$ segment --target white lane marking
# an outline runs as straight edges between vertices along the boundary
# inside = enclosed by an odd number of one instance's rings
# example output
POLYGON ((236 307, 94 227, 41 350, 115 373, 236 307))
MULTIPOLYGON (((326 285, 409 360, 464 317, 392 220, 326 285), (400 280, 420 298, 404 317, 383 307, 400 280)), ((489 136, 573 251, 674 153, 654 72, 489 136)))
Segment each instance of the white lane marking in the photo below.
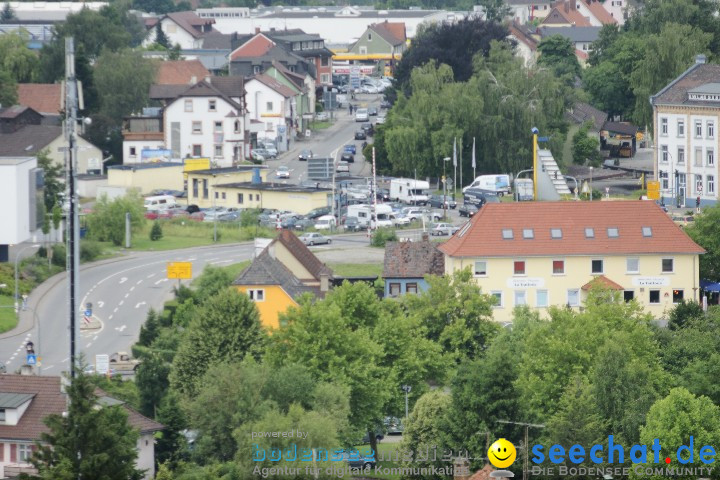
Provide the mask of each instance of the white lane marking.
POLYGON ((91 342, 87 344, 86 347, 87 348, 89 348, 92 344, 92 342, 91 342))
POLYGON ((136 309, 143 305, 146 305, 146 302, 144 301, 137 303, 135 307, 136 309))
POLYGON ((129 291, 132 292, 135 288, 135 286, 132 286, 129 291))
POLYGON ((117 313, 118 309, 118 307, 115 307, 114 311, 113 309, 113 313, 117 313))
POLYGON ((169 279, 165 278, 162 278, 164 279, 161 279, 155 282, 154 284, 157 285, 161 283, 165 282, 169 279))
POLYGON ((124 298, 128 298, 129 297, 129 293, 126 293, 124 297, 124 298))
POLYGON ((12 362, 10 361, 6 361, 5 364, 8 365, 12 362))
POLYGON ((115 330, 119 332, 122 332, 126 327, 126 325, 123 325, 119 327, 115 327, 115 330))
POLYGON ((97 301, 98 307, 98 308, 102 308, 104 306, 104 302, 102 301, 97 301))
POLYGON ((42 366, 42 370, 45 371, 55 367, 55 365, 49 365, 51 366, 43 367, 42 366))
POLYGON ((21 347, 17 349, 16 352, 19 353, 22 349, 22 347, 21 347))
POLYGON ((209 262, 209 263, 214 265, 227 263, 231 263, 233 260, 225 260, 221 261, 209 262))
POLYGON ((150 274, 145 278, 149 278, 148 279, 153 277, 157 274, 153 273, 151 274, 150 274))
POLYGON ((119 282, 121 284, 122 284, 128 280, 128 278, 126 277, 122 277, 119 282))
POLYGON ((211 262, 215 260, 219 260, 221 258, 219 257, 216 257, 212 258, 206 259, 206 262, 211 262))
POLYGON ((124 300, 121 300, 118 305, 121 306, 124 304, 124 300))
POLYGON ((142 279, 141 279, 137 281, 136 284, 137 285, 141 284, 143 281, 142 279))
POLYGON ((108 320, 111 320, 113 317, 112 313, 108 318, 108 320))
POLYGON ((69 359, 70 358, 66 358, 62 360, 62 363, 64 363, 68 361, 69 359))

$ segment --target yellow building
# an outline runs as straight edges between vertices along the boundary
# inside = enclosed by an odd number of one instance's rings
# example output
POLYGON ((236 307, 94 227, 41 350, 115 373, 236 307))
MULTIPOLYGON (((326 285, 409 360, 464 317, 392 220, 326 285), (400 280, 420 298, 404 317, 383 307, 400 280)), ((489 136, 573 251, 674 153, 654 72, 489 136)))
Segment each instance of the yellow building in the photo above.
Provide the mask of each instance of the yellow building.
POLYGON ((297 306, 296 299, 306 292, 322 298, 329 289, 333 272, 315 256, 293 232, 286 230, 281 230, 279 235, 254 259, 251 265, 232 283, 239 291, 248 294, 258 307, 262 324, 269 329, 279 328, 279 315, 284 312, 291 306, 297 306))
POLYGON ((699 275, 699 255, 705 251, 689 238, 654 202, 647 201, 593 202, 532 202, 487 204, 459 231, 439 248, 445 255, 445 272, 450 273, 458 269, 471 268, 475 279, 483 292, 497 297, 493 318, 498 321, 511 321, 514 306, 526 305, 544 312, 550 305, 568 305, 581 309, 591 283, 596 282, 615 290, 621 290, 626 302, 634 299, 656 318, 662 317, 682 299, 698 301, 699 275))
POLYGON ((266 176, 267 166, 262 165, 240 165, 232 167, 216 168, 186 171, 187 181, 188 203, 197 205, 201 208, 207 208, 213 206, 213 198, 217 192, 217 198, 214 203, 219 206, 229 206, 238 207, 238 205, 230 205, 227 203, 229 199, 226 193, 224 198, 215 187, 220 184, 251 182, 255 174, 261 180, 266 176))
POLYGON ((184 182, 183 173, 184 165, 181 163, 148 163, 146 164, 139 164, 117 165, 108 167, 107 171, 108 179, 107 186, 120 187, 137 190, 142 194, 149 194, 155 190, 176 190, 180 191, 184 190, 184 182))

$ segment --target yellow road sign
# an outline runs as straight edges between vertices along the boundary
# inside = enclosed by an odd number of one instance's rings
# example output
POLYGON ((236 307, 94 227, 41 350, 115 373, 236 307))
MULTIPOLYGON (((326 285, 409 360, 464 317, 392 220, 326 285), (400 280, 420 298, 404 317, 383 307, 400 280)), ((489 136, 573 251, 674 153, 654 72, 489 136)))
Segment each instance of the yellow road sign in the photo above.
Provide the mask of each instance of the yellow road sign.
POLYGON ((656 200, 660 199, 660 181, 647 181, 647 195, 649 199, 656 200))
POLYGON ((192 279, 192 262, 168 262, 167 267, 167 279, 192 279))

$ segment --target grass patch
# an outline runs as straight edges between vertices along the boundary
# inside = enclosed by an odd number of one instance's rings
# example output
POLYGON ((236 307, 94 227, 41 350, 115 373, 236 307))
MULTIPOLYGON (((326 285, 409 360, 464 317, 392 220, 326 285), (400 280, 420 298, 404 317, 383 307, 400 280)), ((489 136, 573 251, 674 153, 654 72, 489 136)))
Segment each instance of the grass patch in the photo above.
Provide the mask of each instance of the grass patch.
MULTIPOLYGON (((378 445, 378 456, 382 455, 387 458, 400 448, 401 443, 394 443, 380 442, 378 445)), ((400 475, 386 475, 373 473, 373 469, 368 472, 362 474, 362 478, 371 478, 391 480, 399 480, 403 477, 400 475)), ((395 462, 387 460, 378 461, 378 467, 385 468, 395 468, 399 467, 399 464, 395 462)), ((361 447, 355 447, 362 452, 366 452, 369 450, 369 446, 365 446, 361 447)))
POLYGON ((332 124, 330 121, 314 121, 316 122, 311 122, 310 125, 311 130, 321 130, 329 128, 332 124))
MULTIPOLYGON (((241 272, 250 265, 251 261, 247 260, 241 262, 225 266, 217 267, 228 272, 230 276, 233 280, 238 277, 241 272)), ((198 282, 200 277, 196 277, 196 278, 192 280, 191 285, 196 286, 198 282)))
POLYGON ((365 264, 343 263, 328 263, 328 267, 332 269, 335 275, 347 277, 358 276, 382 276, 383 266, 382 264, 365 264))
POLYGON ((17 324, 17 315, 15 314, 13 298, 10 296, 6 296, 0 296, 0 333, 6 332, 14 328, 17 324))

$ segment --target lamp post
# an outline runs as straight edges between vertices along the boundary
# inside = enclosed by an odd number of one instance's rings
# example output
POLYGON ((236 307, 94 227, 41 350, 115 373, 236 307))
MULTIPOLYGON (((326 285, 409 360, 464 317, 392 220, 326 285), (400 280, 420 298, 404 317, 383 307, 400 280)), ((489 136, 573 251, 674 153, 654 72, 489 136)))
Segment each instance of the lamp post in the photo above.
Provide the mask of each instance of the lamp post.
POLYGON ((590 197, 590 201, 592 201, 593 193, 592 185, 593 177, 593 173, 594 167, 592 166, 589 167, 590 171, 590 191, 589 193, 590 197))
POLYGON ((539 130, 534 126, 531 131, 533 135, 533 188, 533 197, 534 201, 538 201, 537 184, 537 172, 538 168, 537 161, 537 146, 539 130))
POLYGON ((216 176, 217 175, 213 174, 213 198, 212 196, 213 204, 213 239, 214 243, 217 243, 217 210, 216 199, 217 195, 216 186, 216 176))
POLYGON ((40 244, 33 244, 35 245, 30 245, 23 248, 16 254, 15 263, 15 286, 14 301, 15 311, 17 315, 19 312, 19 306, 18 299, 19 301, 18 284, 19 283, 18 266, 19 262, 21 253, 25 250, 31 248, 38 248, 40 244))
POLYGON ((405 420, 407 421, 409 413, 408 410, 408 395, 411 390, 411 386, 409 385, 402 385, 401 389, 405 392, 405 420))
POLYGON ((445 166, 446 162, 450 161, 452 159, 449 157, 444 157, 443 160, 443 178, 442 176, 443 182, 443 211, 444 209, 443 219, 447 219, 447 204, 446 200, 447 196, 447 190, 446 186, 447 184, 445 172, 445 166))

